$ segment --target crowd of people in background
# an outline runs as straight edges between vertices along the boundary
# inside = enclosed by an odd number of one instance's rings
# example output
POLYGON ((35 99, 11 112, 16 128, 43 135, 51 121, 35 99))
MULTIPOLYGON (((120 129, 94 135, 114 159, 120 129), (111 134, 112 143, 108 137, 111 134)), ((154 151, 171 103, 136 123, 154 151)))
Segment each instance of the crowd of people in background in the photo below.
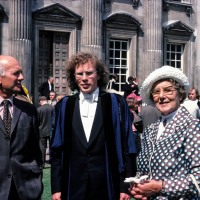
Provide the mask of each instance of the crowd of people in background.
POLYGON ((58 200, 64 199, 71 200, 89 200, 93 199, 100 200, 129 200, 133 197, 137 199, 183 199, 194 200, 199 199, 200 165, 200 150, 199 146, 200 136, 200 98, 198 88, 190 87, 187 77, 178 69, 168 66, 164 66, 154 71, 140 84, 137 77, 129 76, 126 83, 122 84, 122 91, 118 91, 118 74, 110 74, 106 66, 93 54, 85 53, 79 53, 72 56, 69 60, 66 67, 68 85, 74 94, 67 96, 63 94, 57 94, 54 88, 54 78, 50 75, 47 81, 41 84, 39 91, 38 104, 33 102, 26 87, 21 82, 23 81, 22 68, 17 60, 10 56, 0 56, 0 134, 1 141, 0 159, 5 165, 0 166, 0 199, 17 200, 24 199, 39 200, 42 193, 42 169, 45 168, 45 163, 51 163, 51 174, 52 200, 58 200), (136 176, 138 179, 144 175, 149 177, 141 183, 132 182, 128 184, 124 182, 125 178, 136 176), (5 101, 8 101, 9 108, 6 112, 5 101), (50 160, 46 160, 46 154, 50 154, 50 160), (34 174, 28 173, 34 167, 34 174), (33 181, 34 177, 37 177, 37 184, 33 181), (9 189, 4 190, 6 184, 9 189), (10 178, 4 176, 9 174, 10 178), (22 174, 27 174, 28 178, 22 174))

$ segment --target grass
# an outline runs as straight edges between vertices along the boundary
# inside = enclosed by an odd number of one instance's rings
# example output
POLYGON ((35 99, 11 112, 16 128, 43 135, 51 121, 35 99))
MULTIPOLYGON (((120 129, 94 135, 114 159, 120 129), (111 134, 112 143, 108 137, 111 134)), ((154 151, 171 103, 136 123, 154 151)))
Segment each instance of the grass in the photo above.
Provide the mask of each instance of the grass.
POLYGON ((46 166, 48 167, 45 166, 44 170, 43 168, 43 178, 44 192, 43 190, 42 200, 49 200, 53 199, 51 197, 51 193, 50 178, 50 166, 46 166))
MULTIPOLYGON (((50 178, 50 166, 45 166, 45 168, 43 170, 43 179, 44 189, 42 197, 42 200, 49 200, 53 199, 51 197, 51 193, 50 178)), ((131 200, 134 200, 134 198, 131 198, 131 200)))

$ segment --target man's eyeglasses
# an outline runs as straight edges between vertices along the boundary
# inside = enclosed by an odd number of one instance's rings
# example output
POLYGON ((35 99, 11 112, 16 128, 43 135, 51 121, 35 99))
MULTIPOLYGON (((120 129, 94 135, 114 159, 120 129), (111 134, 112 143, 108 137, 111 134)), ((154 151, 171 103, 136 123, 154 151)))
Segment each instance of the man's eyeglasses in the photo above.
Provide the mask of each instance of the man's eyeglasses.
POLYGON ((154 89, 151 93, 153 97, 156 97, 160 95, 162 91, 163 95, 167 95, 165 96, 169 95, 172 95, 174 91, 177 91, 177 89, 176 89, 172 86, 168 86, 170 87, 163 88, 162 90, 158 89, 154 89))
POLYGON ((90 77, 94 74, 98 72, 96 71, 88 71, 84 72, 78 72, 74 74, 77 78, 81 78, 85 75, 84 74, 88 77, 90 77))

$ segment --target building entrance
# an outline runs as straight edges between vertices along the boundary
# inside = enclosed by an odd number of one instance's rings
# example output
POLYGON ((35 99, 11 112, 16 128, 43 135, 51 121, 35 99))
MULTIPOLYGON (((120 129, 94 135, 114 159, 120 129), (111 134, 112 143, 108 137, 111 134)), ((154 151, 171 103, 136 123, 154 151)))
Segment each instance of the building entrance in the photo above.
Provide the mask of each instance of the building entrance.
POLYGON ((61 94, 64 95, 69 94, 69 89, 67 86, 66 72, 65 71, 66 62, 69 56, 69 33, 60 32, 56 32, 40 30, 39 33, 39 53, 38 80, 38 84, 41 85, 45 80, 46 82, 49 76, 53 76, 54 78, 54 90, 55 90, 57 94, 61 94))

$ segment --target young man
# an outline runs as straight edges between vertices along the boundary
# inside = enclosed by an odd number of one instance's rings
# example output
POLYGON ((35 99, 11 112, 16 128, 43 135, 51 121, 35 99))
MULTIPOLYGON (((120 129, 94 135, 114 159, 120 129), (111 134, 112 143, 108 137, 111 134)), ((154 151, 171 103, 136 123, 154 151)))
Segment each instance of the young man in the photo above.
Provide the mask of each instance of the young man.
POLYGON ((200 115, 199 102, 199 93, 197 89, 193 87, 193 88, 190 89, 188 94, 188 98, 184 101, 182 105, 190 112, 190 114, 199 119, 200 119, 200 115))
POLYGON ((101 89, 106 85, 108 78, 108 72, 104 65, 99 60, 96 56, 86 53, 79 53, 71 58, 67 65, 67 77, 71 90, 77 89, 79 93, 72 96, 65 97, 56 105, 56 112, 55 133, 52 140, 51 157, 51 162, 52 200, 58 200, 62 199, 69 200, 118 200, 126 200, 130 199, 128 192, 129 185, 124 184, 124 179, 130 176, 134 176, 136 172, 136 161, 135 157, 136 151, 133 132, 132 131, 129 109, 124 98, 116 94, 105 93, 101 89))
POLYGON ((14 94, 21 91, 21 81, 24 79, 22 73, 22 68, 17 60, 10 56, 4 55, 0 55, 0 164, 0 199, 11 200, 20 200, 24 199, 31 200, 40 200, 42 192, 42 159, 39 144, 39 132, 37 120, 37 111, 34 105, 18 99, 14 97, 14 94))

